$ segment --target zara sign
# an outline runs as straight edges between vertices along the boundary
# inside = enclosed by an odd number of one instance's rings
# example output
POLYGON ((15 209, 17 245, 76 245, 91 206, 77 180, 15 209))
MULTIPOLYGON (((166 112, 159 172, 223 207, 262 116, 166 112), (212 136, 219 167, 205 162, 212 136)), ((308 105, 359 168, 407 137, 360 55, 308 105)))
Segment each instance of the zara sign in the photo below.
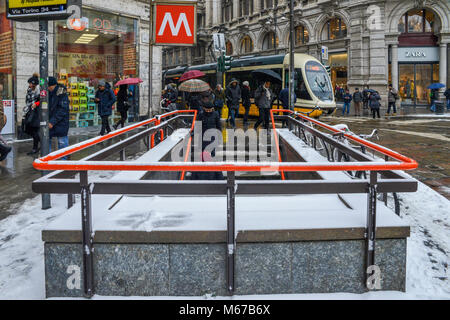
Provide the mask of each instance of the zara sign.
POLYGON ((398 50, 398 61, 401 62, 439 62, 439 47, 399 47, 398 50))

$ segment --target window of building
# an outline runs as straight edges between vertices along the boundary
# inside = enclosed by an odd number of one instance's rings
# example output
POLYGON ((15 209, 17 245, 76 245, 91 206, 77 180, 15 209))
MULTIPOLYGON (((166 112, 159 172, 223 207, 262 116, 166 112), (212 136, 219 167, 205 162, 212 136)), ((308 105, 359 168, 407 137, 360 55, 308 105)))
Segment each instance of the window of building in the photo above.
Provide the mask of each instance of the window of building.
MULTIPOLYGON (((88 9, 83 9, 84 23, 82 28, 72 29, 65 20, 55 21, 56 54, 56 70, 58 81, 68 88, 70 96, 70 127, 84 127, 98 125, 102 122, 97 113, 97 106, 94 100, 99 80, 105 80, 112 88, 116 82, 127 77, 138 77, 137 55, 138 49, 137 20, 109 13, 88 9)), ((129 101, 132 106, 129 110, 129 119, 136 119, 139 114, 139 95, 137 86, 130 86, 131 97, 129 101)), ((114 113, 110 120, 114 122, 120 118, 120 114, 114 113)))
POLYGON ((398 26, 398 31, 402 33, 433 33, 435 29, 435 25, 436 19, 435 14, 431 10, 423 9, 414 9, 406 13, 400 20, 398 26))
MULTIPOLYGON (((0 82, 3 86, 3 90, 0 95, 4 100, 12 100, 13 98, 13 31, 13 26, 11 20, 6 19, 6 14, 5 1, 0 2, 0 82)), ((39 69, 37 67, 36 71, 39 69)))
POLYGON ((324 40, 333 40, 345 38, 347 35, 347 27, 345 23, 343 22, 341 18, 334 18, 326 22, 322 30, 321 39, 324 40))
POLYGON ((303 44, 305 44, 309 42, 309 33, 307 29, 302 25, 301 26, 297 26, 295 30, 295 43, 297 46, 303 44))
POLYGON ((240 48, 240 52, 244 54, 246 53, 250 53, 252 52, 254 48, 253 46, 253 42, 249 35, 247 35, 242 38, 240 48))
POLYGON ((231 21, 233 18, 233 0, 222 0, 222 22, 225 23, 231 21))
POLYGON ((251 0, 244 0, 240 1, 240 15, 241 17, 246 16, 253 13, 253 1, 251 0))
POLYGON ((229 41, 227 41, 226 44, 226 54, 228 55, 232 55, 233 53, 233 47, 231 42, 229 41))
POLYGON ((276 37, 275 32, 271 31, 272 32, 269 32, 264 36, 263 41, 262 50, 268 50, 275 49, 279 44, 279 40, 277 36, 276 37))

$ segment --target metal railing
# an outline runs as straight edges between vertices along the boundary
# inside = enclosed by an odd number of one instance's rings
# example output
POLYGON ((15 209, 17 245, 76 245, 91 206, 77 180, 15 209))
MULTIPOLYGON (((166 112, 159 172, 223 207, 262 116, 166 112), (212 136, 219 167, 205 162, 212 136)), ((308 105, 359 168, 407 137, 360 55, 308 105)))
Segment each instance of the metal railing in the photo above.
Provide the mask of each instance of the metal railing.
MULTIPOLYGON (((157 143, 154 137, 158 135, 161 142, 169 135, 168 131, 179 120, 193 118, 190 130, 194 130, 197 111, 179 110, 119 130, 102 137, 97 137, 53 153, 34 162, 34 168, 41 170, 59 170, 33 182, 33 191, 40 193, 81 194, 82 233, 84 280, 84 295, 89 298, 96 292, 94 287, 92 213, 91 198, 92 194, 137 195, 161 195, 170 196, 189 195, 193 196, 214 195, 227 197, 227 289, 231 295, 235 291, 234 272, 236 245, 235 232, 235 197, 241 195, 256 195, 343 194, 364 193, 368 195, 368 204, 366 234, 366 270, 375 263, 375 244, 377 192, 385 193, 396 192, 416 192, 418 182, 392 170, 410 170, 418 167, 415 161, 396 152, 352 135, 344 133, 319 121, 288 110, 272 110, 271 115, 279 162, 261 162, 257 163, 237 162, 223 162, 209 163, 187 162, 190 158, 186 153, 185 162, 138 163, 131 161, 125 161, 125 149, 131 145, 144 139, 149 149, 157 143), (276 118, 287 120, 300 139, 307 132, 317 140, 321 140, 355 160, 345 163, 330 162, 326 163, 283 162, 274 116, 277 111, 288 114, 276 118), (226 181, 162 181, 155 180, 129 181, 88 180, 88 171, 111 171, 180 172, 182 180, 186 171, 224 171, 228 172, 226 181), (303 180, 285 180, 284 172, 309 172, 313 171, 370 171, 370 179, 333 181, 303 180), (61 158, 130 132, 137 129, 144 130, 99 151, 79 161, 60 161, 61 158), (236 180, 235 172, 273 171, 274 167, 283 173, 282 180, 262 181, 252 181, 236 180), (313 125, 317 126, 334 134, 338 133, 353 143, 378 152, 397 161, 376 161, 366 154, 316 129, 313 125), (116 153, 120 154, 121 161, 101 161, 116 153), (79 172, 79 179, 73 178, 79 172)), ((181 143, 187 142, 189 150, 193 139, 190 133, 181 143)), ((370 276, 366 271, 366 279, 370 276)))

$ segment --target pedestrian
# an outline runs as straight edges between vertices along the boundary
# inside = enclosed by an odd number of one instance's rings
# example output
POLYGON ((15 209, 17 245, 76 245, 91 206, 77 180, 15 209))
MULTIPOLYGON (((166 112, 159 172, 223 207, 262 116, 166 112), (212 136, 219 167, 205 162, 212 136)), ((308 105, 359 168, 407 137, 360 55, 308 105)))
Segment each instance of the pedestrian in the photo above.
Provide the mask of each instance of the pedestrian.
POLYGON ((100 134, 102 137, 105 133, 109 134, 111 131, 109 124, 109 118, 112 114, 112 107, 116 100, 114 93, 111 89, 110 85, 103 80, 99 81, 98 89, 95 96, 95 101, 98 105, 98 113, 102 120, 102 126, 100 134))
POLYGON ((436 89, 431 89, 430 96, 430 100, 431 104, 430 109, 433 113, 434 112, 436 111, 436 101, 438 98, 438 90, 436 89))
POLYGON ((214 102, 214 107, 215 109, 219 114, 220 117, 222 114, 222 110, 224 105, 225 99, 225 92, 222 87, 222 86, 218 84, 215 89, 214 92, 215 99, 214 102))
MULTIPOLYGON (((290 104, 289 91, 289 87, 286 87, 280 91, 279 96, 279 100, 281 101, 283 109, 288 110, 290 110, 290 104)), ((283 128, 287 126, 287 120, 283 120, 282 127, 283 125, 283 128)), ((295 92, 293 89, 294 101, 298 100, 295 92)))
POLYGON ((268 80, 256 90, 255 95, 255 102, 259 110, 259 117, 258 121, 254 124, 254 129, 257 130, 260 124, 264 122, 264 127, 267 131, 269 129, 269 125, 270 111, 272 109, 272 105, 275 98, 273 93, 271 89, 270 90, 271 82, 268 80))
POLYGON ((361 116, 361 104, 363 100, 363 95, 359 90, 359 88, 355 88, 355 91, 353 95, 353 101, 355 109, 355 116, 361 116))
MULTIPOLYGON (((49 133, 50 138, 49 143, 50 152, 51 152, 52 142, 52 138, 57 138, 58 144, 58 150, 68 147, 69 143, 68 137, 69 125, 69 100, 66 88, 62 85, 57 83, 57 79, 53 77, 48 77, 48 88, 49 92, 48 96, 49 122, 48 126, 50 130, 49 133)), ((67 158, 63 158, 63 160, 67 160, 67 158)))
POLYGON ((192 110, 197 110, 199 114, 202 110, 201 109, 201 94, 198 92, 191 92, 193 93, 189 93, 187 100, 189 108, 192 110))
POLYGON ((33 155, 39 153, 40 133, 40 97, 39 78, 38 74, 34 74, 28 81, 28 87, 25 101, 26 105, 23 111, 24 116, 22 121, 23 131, 32 137, 33 141, 33 146, 31 151, 26 154, 29 155, 33 155))
POLYGON ((343 108, 343 115, 344 117, 346 112, 347 116, 349 115, 350 111, 350 106, 353 99, 351 94, 350 93, 348 88, 347 90, 346 88, 345 93, 343 96, 344 103, 343 108))
POLYGON ((447 110, 450 110, 450 88, 447 88, 447 89, 444 94, 445 98, 446 96, 447 104, 447 110))
MULTIPOLYGON (((214 141, 207 141, 203 140, 203 138, 205 135, 206 131, 211 129, 215 130, 222 131, 221 119, 217 111, 214 110, 214 105, 210 102, 205 100, 202 106, 202 110, 197 117, 197 122, 201 122, 202 125, 202 152, 203 150, 214 141)), ((215 156, 215 150, 211 151, 212 156, 215 156)))
POLYGON ((370 93, 369 91, 370 89, 368 85, 367 84, 363 90, 363 109, 366 110, 369 108, 369 97, 370 93))
POLYGON ((226 95, 227 103, 230 115, 230 123, 233 129, 237 128, 236 127, 236 123, 235 120, 239 112, 240 103, 241 97, 241 89, 238 83, 238 80, 233 78, 230 83, 226 90, 226 95))
POLYGON ((248 121, 249 113, 251 105, 251 89, 248 81, 244 81, 243 83, 242 92, 242 104, 245 110, 243 122, 244 124, 244 126, 248 126, 248 121))
POLYGON ((389 84, 388 93, 388 107, 387 116, 391 115, 390 114, 391 106, 393 109, 393 115, 396 116, 397 111, 396 106, 396 102, 399 98, 398 91, 395 89, 394 89, 392 84, 389 84))
POLYGON ((369 98, 369 106, 371 110, 373 115, 373 119, 376 119, 376 113, 379 119, 380 117, 380 110, 381 104, 380 102, 381 98, 378 92, 374 91, 375 92, 371 92, 369 98))
MULTIPOLYGON (((4 113, 3 100, 3 92, 4 88, 2 84, 0 84, 0 133, 4 127, 6 124, 7 119, 4 113)), ((6 159, 7 155, 11 152, 12 148, 6 144, 6 141, 4 141, 1 135, 1 134, 0 135, 0 161, 2 161, 6 159)))
POLYGON ((128 110, 130 105, 129 104, 128 99, 130 94, 128 90, 128 85, 124 84, 126 85, 120 85, 119 90, 117 94, 117 110, 120 114, 121 115, 121 119, 113 126, 116 131, 119 126, 123 128, 128 117, 128 110))
MULTIPOLYGON (((193 172, 191 176, 191 180, 201 180, 223 180, 224 178, 223 173, 220 171, 216 172, 193 172)), ((202 162, 212 162, 212 157, 210 153, 206 151, 202 151, 202 162)))

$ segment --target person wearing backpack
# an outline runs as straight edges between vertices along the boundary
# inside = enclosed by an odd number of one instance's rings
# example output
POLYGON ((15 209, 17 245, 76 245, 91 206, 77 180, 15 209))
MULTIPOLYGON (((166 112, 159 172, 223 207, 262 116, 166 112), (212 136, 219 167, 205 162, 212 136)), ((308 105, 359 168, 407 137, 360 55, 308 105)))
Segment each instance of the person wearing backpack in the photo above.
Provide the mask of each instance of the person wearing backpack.
POLYGON ((381 104, 380 102, 381 98, 378 92, 374 91, 375 92, 370 93, 369 100, 369 106, 371 110, 373 115, 373 119, 375 119, 377 113, 377 115, 380 120, 380 110, 381 104))
POLYGON ((361 116, 361 104, 363 100, 363 95, 359 90, 359 88, 356 88, 354 93, 353 96, 353 101, 355 108, 355 116, 361 116))
POLYGON ((398 92, 397 90, 393 88, 392 84, 389 84, 388 95, 388 105, 387 116, 391 115, 390 114, 391 108, 393 108, 393 115, 396 116, 397 111, 396 106, 396 102, 399 98, 398 92))

